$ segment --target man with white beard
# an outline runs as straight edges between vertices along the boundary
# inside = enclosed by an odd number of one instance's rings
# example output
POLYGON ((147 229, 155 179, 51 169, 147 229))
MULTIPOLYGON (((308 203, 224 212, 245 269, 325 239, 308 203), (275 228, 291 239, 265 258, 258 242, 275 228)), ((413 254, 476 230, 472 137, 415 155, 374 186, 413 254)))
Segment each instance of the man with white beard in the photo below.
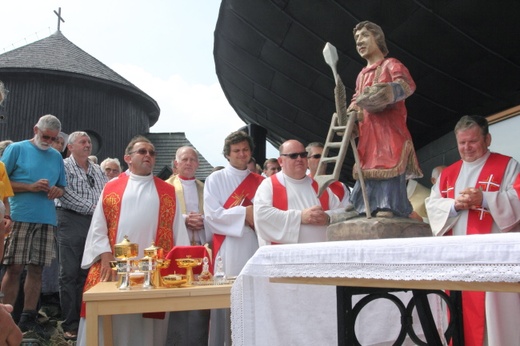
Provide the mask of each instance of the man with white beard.
POLYGON ((3 263, 6 267, 6 272, 2 282, 2 293, 4 293, 4 303, 14 304, 18 293, 21 273, 26 266, 27 272, 24 289, 25 297, 23 311, 20 318, 19 326, 22 331, 33 331, 44 337, 49 337, 43 328, 37 322, 37 306, 40 295, 43 267, 50 264, 56 253, 54 246, 57 222, 54 200, 64 195, 64 187, 67 185, 63 160, 61 154, 50 146, 56 140, 61 128, 60 120, 52 115, 43 115, 33 129, 35 135, 32 139, 14 143, 7 147, 2 156, 15 196, 10 197, 11 217, 14 222, 12 231, 6 243, 3 263))

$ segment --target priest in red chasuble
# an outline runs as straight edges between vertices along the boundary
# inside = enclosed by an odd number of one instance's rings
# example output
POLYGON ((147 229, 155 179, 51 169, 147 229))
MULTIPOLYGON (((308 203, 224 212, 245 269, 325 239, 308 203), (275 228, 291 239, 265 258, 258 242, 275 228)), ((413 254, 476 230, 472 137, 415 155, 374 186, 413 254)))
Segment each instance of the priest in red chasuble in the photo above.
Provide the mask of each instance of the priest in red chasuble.
MULTIPOLYGON (((110 267, 110 261, 114 260, 114 245, 120 243, 126 235, 132 243, 137 243, 139 247, 138 259, 144 257, 144 249, 154 244, 168 252, 174 245, 174 228, 179 227, 179 220, 176 216, 177 207, 174 187, 158 178, 153 176, 156 154, 154 146, 146 137, 138 136, 131 141, 125 151, 124 159, 130 169, 106 184, 95 210, 87 238, 81 267, 89 270, 85 290, 99 282, 112 280, 113 271, 110 267)), ((112 316, 113 325, 114 345, 165 345, 169 314, 160 318, 146 318, 141 313, 112 316)), ((84 345, 86 340, 86 328, 85 318, 81 318, 77 345, 84 345)), ((102 345, 102 331, 100 330, 100 345, 102 345)))
MULTIPOLYGON (((443 170, 426 202, 428 216, 434 235, 471 235, 520 231, 520 201, 514 187, 515 180, 520 172, 520 164, 511 157, 488 151, 491 141, 487 120, 480 116, 463 116, 455 126, 455 133, 458 149, 461 159, 443 170)), ((463 292, 463 316, 465 345, 520 345, 520 330, 517 325, 520 318, 520 293, 480 292, 463 292)), ((477 260, 479 254, 475 254, 477 260)))

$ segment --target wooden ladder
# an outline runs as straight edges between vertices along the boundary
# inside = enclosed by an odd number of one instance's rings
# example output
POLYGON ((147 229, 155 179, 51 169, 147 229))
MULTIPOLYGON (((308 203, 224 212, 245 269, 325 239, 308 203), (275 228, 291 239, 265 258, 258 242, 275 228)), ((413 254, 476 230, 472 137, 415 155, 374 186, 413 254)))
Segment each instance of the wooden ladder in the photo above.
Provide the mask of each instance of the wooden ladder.
MULTIPOLYGON (((355 121, 348 121, 345 126, 340 125, 337 113, 334 113, 329 128, 321 158, 318 164, 317 172, 314 178, 318 184, 318 195, 320 196, 332 182, 339 180, 341 169, 348 149, 349 131, 346 129, 350 126, 353 127, 355 121), (326 173, 329 167, 333 167, 331 175, 326 173), (323 175, 319 173, 323 171, 323 175), (338 153, 335 156, 334 153, 338 153)), ((350 128, 350 133, 353 131, 350 128)))

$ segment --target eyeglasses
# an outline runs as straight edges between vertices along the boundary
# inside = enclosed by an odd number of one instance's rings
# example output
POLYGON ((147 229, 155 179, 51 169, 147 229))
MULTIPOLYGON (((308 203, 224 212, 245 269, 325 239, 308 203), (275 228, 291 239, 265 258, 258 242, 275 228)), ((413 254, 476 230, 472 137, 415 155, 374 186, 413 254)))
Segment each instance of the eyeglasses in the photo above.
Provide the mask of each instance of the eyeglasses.
POLYGON ((313 154, 315 155, 311 155, 310 158, 319 159, 320 159, 322 155, 320 154, 313 154))
POLYGON ((306 152, 302 152, 298 153, 282 154, 279 155, 289 157, 290 159, 294 159, 293 160, 298 158, 298 156, 303 159, 306 159, 308 157, 308 153, 306 152))
POLYGON ((52 140, 54 143, 58 138, 59 137, 55 137, 42 134, 41 137, 44 140, 49 141, 47 140, 52 140))
POLYGON ((105 168, 105 172, 109 173, 113 172, 114 173, 120 173, 120 170, 118 169, 105 168))
POLYGON ((57 140, 60 137, 56 137, 43 134, 42 128, 41 130, 38 126, 38 129, 40 133, 42 139, 48 141, 48 140, 52 140, 53 142, 57 140))
POLYGON ((129 154, 137 153, 137 154, 141 155, 145 155, 147 154, 152 157, 155 157, 156 153, 154 150, 148 150, 143 148, 137 149, 139 150, 129 152, 129 154))
POLYGON ((94 179, 91 175, 87 174, 87 180, 91 188, 93 188, 95 184, 95 180, 94 179))

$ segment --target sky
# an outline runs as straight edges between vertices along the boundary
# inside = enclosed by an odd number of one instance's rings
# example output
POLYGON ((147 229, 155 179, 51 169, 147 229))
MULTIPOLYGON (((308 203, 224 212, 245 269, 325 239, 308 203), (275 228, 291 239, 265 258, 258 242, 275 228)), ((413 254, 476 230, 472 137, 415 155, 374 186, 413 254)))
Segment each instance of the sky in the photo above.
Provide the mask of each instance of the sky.
MULTIPOLYGON (((213 54, 214 33, 221 1, 213 0, 155 0, 143 1, 129 0, 91 1, 79 0, 18 0, 2 2, 2 21, 3 32, 0 36, 0 54, 49 36, 57 30, 58 18, 54 12, 61 8, 62 23, 60 29, 64 36, 77 46, 109 67, 153 98, 159 105, 161 112, 158 122, 151 128, 150 132, 184 132, 193 145, 213 166, 223 165, 227 162, 221 153, 225 136, 245 125, 229 104, 221 88, 216 75, 213 54)), ((266 157, 278 157, 278 151, 267 143, 266 157)))

